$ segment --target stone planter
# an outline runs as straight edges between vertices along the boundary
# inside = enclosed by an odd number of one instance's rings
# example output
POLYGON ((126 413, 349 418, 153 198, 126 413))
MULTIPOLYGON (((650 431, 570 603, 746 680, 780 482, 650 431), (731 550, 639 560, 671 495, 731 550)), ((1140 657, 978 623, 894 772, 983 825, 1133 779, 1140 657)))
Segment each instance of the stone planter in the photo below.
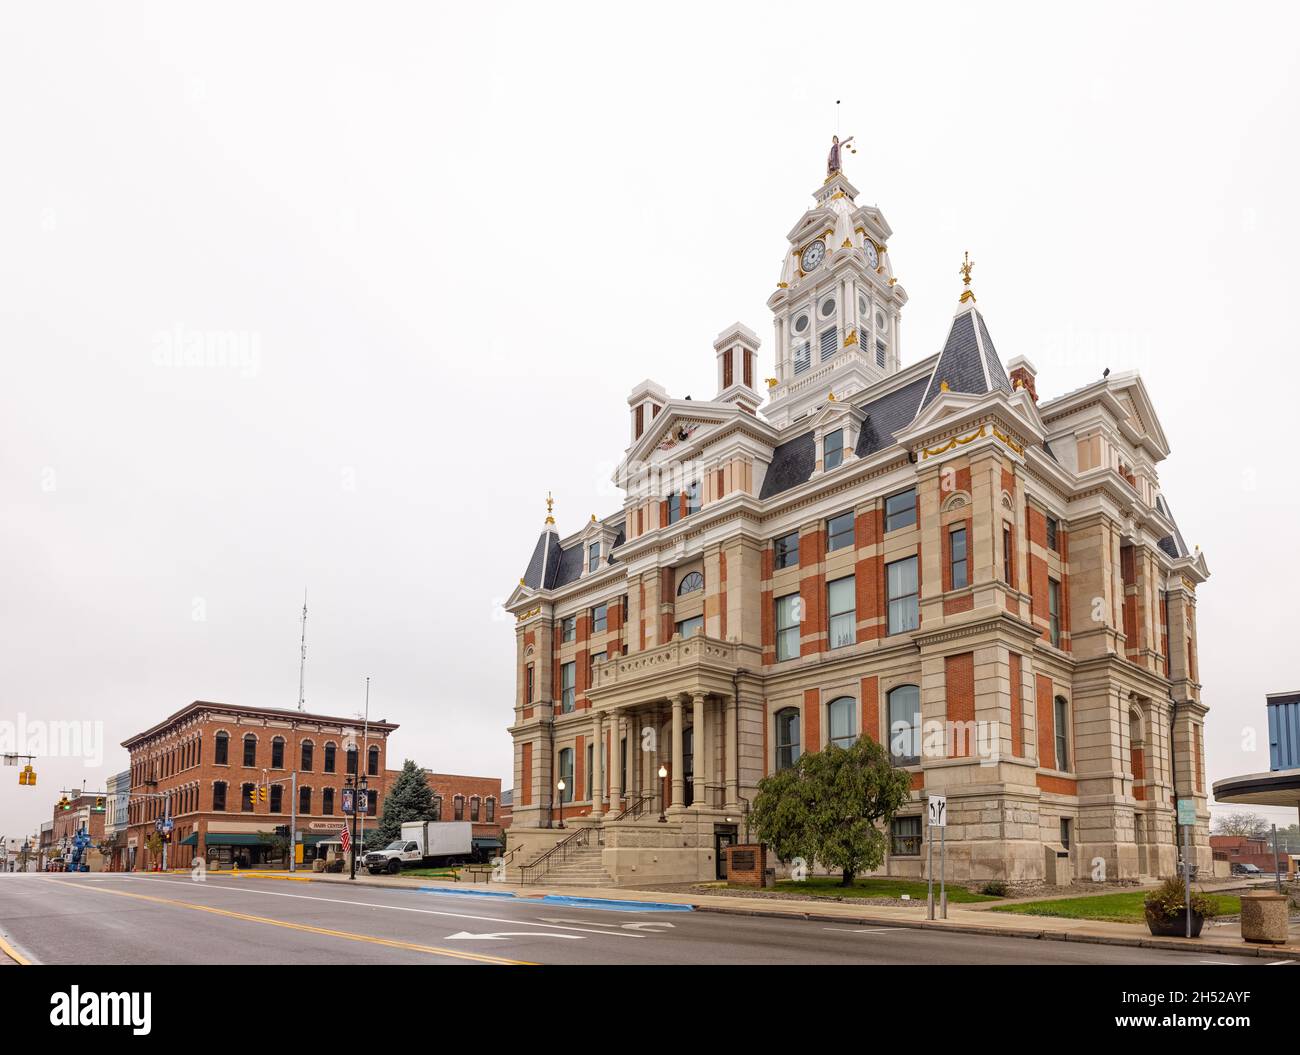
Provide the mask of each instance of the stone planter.
POLYGON ((1243 940, 1250 942, 1274 944, 1284 944, 1288 939, 1288 899, 1283 893, 1261 893, 1244 894, 1241 898, 1241 932, 1243 940))
MULTIPOLYGON (((1159 913, 1155 913, 1149 908, 1145 908, 1145 917, 1150 932, 1153 936, 1168 937, 1187 937, 1187 909, 1172 917, 1159 913)), ((1205 918, 1198 913, 1191 912, 1191 937, 1199 937, 1205 918)))

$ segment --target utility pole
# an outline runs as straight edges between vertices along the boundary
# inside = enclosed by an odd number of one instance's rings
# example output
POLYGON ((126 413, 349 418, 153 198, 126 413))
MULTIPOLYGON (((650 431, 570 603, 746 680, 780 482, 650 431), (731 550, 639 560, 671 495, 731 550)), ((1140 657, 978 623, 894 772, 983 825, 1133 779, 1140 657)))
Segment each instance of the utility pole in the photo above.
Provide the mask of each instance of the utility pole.
POLYGON ((305 628, 307 617, 306 589, 304 589, 304 600, 301 619, 300 668, 300 681, 298 707, 299 712, 305 711, 305 659, 306 655, 305 638, 305 628))
MULTIPOLYGON (((366 777, 368 773, 368 721, 370 677, 366 676, 365 705, 363 725, 363 738, 361 752, 358 761, 358 776, 362 778, 359 785, 368 789, 368 781, 366 777)), ((360 823, 360 832, 364 840, 365 818, 363 813, 360 823)), ((354 849, 359 848, 359 844, 354 849)))
POLYGON ((289 857, 289 873, 296 873, 296 848, 297 844, 296 835, 297 778, 297 773, 296 768, 291 775, 291 815, 289 857))

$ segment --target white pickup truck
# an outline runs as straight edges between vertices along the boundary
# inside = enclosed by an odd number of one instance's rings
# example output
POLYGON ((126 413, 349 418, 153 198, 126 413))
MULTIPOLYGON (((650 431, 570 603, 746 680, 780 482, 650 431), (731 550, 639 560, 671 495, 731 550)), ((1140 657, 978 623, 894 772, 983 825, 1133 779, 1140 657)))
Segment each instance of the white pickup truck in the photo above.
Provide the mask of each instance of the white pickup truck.
POLYGON ((473 853, 472 823, 465 821, 417 821, 404 823, 401 828, 401 837, 382 849, 366 853, 362 862, 371 874, 398 874, 403 866, 412 867, 423 864, 439 865, 456 863, 470 859, 473 853))

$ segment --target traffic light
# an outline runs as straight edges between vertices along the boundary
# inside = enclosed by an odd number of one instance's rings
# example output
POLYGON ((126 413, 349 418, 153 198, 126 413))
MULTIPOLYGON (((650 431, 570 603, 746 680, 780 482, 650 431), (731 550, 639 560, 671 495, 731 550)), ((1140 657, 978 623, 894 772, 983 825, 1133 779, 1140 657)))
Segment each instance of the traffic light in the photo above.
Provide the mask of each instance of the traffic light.
POLYGON ((65 811, 70 810, 71 804, 66 795, 63 795, 59 801, 58 806, 59 809, 65 811))
POLYGON ((265 786, 258 786, 258 800, 262 802, 267 802, 267 790, 265 786))
POLYGON ((37 776, 32 766, 28 764, 20 771, 19 778, 19 782, 20 786, 35 786, 37 782, 37 776))
POLYGON ((249 791, 249 798, 250 806, 256 806, 257 800, 258 802, 257 790, 255 786, 250 786, 249 791))
POLYGON ((94 812, 105 812, 105 798, 102 796, 98 796, 95 801, 94 812))

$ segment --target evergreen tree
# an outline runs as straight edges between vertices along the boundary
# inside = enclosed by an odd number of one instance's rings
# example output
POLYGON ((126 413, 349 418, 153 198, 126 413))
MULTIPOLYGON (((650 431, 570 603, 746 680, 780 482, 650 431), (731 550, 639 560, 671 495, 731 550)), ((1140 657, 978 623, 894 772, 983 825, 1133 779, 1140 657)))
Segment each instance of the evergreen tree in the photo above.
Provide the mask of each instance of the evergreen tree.
POLYGON ((391 786, 384 800, 382 816, 377 832, 376 843, 382 846, 401 838, 401 824, 410 821, 430 819, 433 813, 433 794, 427 782, 427 771, 416 765, 414 761, 406 759, 399 775, 391 786))

